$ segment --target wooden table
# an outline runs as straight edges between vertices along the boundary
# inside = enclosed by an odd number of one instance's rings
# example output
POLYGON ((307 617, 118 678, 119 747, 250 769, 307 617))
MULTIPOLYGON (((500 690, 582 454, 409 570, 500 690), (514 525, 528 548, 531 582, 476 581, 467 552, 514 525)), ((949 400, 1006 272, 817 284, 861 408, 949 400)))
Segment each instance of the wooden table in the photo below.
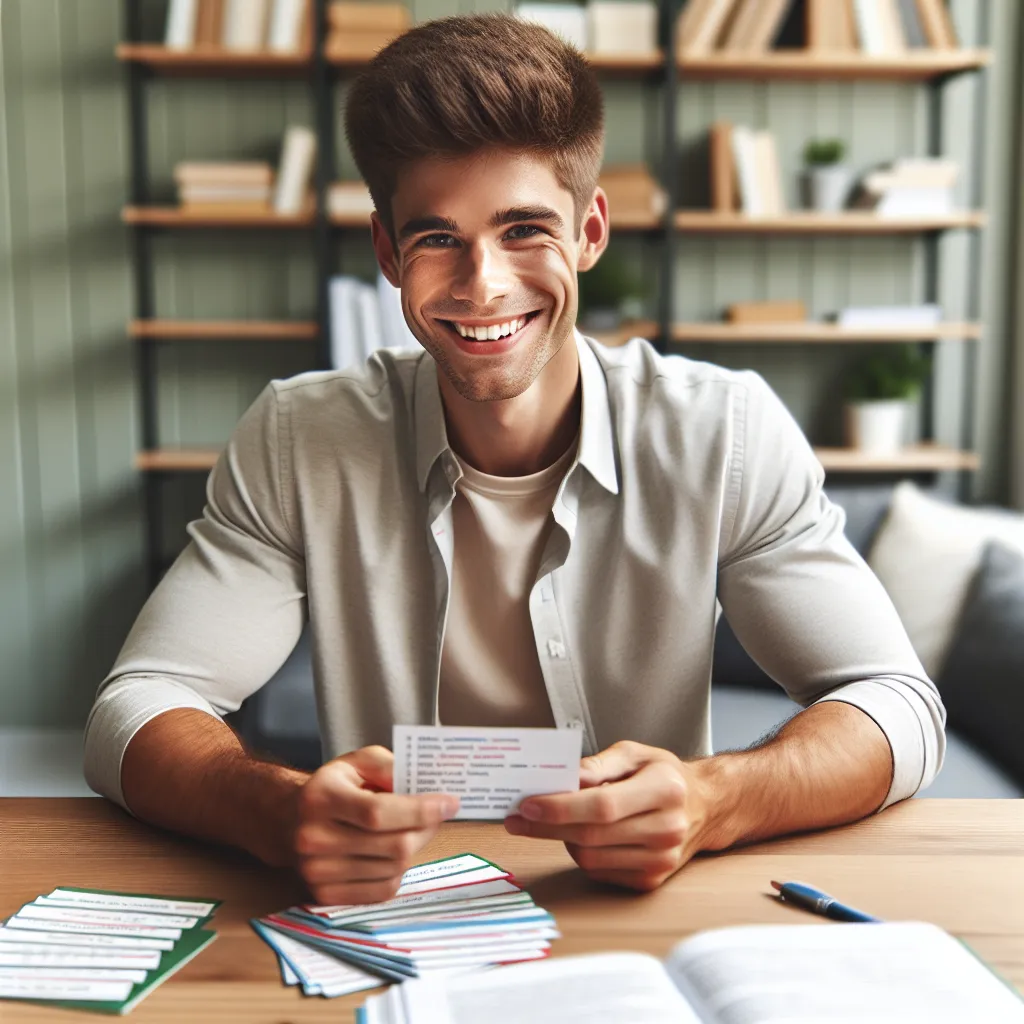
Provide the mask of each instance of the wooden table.
MULTIPOLYGON (((636 895, 594 885, 578 872, 560 844, 508 836, 500 826, 448 823, 422 859, 473 851, 513 871, 540 904, 553 912, 565 937, 554 945, 555 955, 617 949, 642 950, 662 957, 678 939, 710 927, 763 922, 807 923, 809 917, 768 897, 770 878, 806 880, 881 918, 931 920, 963 939, 1015 986, 1024 992, 1024 800, 909 800, 865 821, 828 832, 774 841, 694 860, 655 894, 636 895)), ((217 898, 224 901, 212 922, 219 939, 132 1011, 132 1021, 177 1024, 186 1021, 268 1024, 351 1021, 366 993, 334 1000, 306 997, 280 983, 275 956, 249 929, 248 918, 283 908, 303 898, 301 886, 288 872, 266 869, 241 855, 173 837, 139 823, 102 799, 8 799, 0 799, 0 919, 58 885, 217 898)), ((15 1002, 1 1002, 0 1019, 5 1024, 99 1018, 15 1002)))

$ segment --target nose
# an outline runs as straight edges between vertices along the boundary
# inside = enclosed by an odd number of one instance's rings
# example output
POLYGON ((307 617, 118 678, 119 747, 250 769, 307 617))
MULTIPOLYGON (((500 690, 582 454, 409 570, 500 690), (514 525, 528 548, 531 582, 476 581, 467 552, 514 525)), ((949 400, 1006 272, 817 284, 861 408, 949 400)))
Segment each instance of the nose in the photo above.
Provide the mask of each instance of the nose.
POLYGON ((450 287, 451 298, 467 302, 478 308, 483 308, 512 291, 513 282, 510 270, 501 251, 484 239, 464 247, 458 262, 455 276, 450 287))

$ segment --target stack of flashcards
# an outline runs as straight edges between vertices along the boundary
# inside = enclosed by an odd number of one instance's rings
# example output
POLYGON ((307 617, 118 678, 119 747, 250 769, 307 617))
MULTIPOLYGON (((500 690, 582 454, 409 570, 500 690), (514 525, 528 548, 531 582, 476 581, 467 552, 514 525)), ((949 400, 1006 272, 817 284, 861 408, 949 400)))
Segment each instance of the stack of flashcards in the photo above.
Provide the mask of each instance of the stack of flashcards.
POLYGON ((500 964, 543 959, 548 955, 551 939, 558 937, 553 916, 535 904, 504 869, 474 854, 466 853, 410 868, 394 899, 372 905, 295 907, 251 923, 278 955, 283 979, 288 984, 301 984, 306 995, 336 996, 438 972, 461 972, 500 964))
POLYGON ((124 1014, 215 939, 216 933, 201 926, 207 923, 220 902, 161 896, 130 894, 72 888, 59 888, 27 904, 0 927, 0 997, 113 1014, 124 1014))

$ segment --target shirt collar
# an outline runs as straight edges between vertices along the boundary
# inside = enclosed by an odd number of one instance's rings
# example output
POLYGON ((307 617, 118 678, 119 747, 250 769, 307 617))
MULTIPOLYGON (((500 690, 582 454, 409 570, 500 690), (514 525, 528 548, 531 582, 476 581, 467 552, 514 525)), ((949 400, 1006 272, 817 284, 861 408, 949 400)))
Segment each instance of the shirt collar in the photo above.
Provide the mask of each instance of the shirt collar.
MULTIPOLYGON (((577 460, 609 493, 617 494, 619 489, 615 461, 614 437, 605 375, 597 356, 586 339, 574 328, 574 338, 579 358, 582 390, 582 404, 580 438, 577 460)), ((424 351, 416 369, 414 418, 417 478, 420 491, 425 491, 432 468, 439 458, 449 451, 443 408, 438 384, 436 362, 424 351)))

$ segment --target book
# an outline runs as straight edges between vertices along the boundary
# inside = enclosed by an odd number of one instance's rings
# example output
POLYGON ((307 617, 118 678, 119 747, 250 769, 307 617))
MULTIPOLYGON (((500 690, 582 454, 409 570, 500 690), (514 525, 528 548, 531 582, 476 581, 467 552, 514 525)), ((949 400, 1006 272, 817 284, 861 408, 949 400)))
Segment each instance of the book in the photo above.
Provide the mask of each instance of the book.
POLYGON ((854 51, 858 49, 858 42, 853 7, 853 0, 806 0, 805 17, 805 29, 808 49, 819 51, 854 51))
POLYGON ((764 216, 781 216, 785 211, 786 206, 781 183, 781 171, 774 136, 768 130, 762 130, 755 133, 754 141, 755 145, 756 170, 758 181, 758 190, 762 199, 764 216))
POLYGON ((339 216, 360 215, 368 218, 375 208, 373 200, 368 187, 361 181, 344 182, 333 182, 327 189, 327 209, 329 214, 339 216))
POLYGON ((877 0, 853 0, 853 6, 858 37, 861 43, 861 47, 866 54, 873 56, 883 56, 890 52, 877 0))
POLYGON ((710 179, 711 205, 716 212, 734 212, 738 206, 738 184, 732 146, 732 127, 729 122, 719 121, 712 124, 709 135, 710 179))
POLYGON ((742 52, 748 48, 748 44, 765 4, 774 0, 739 0, 719 46, 720 50, 730 52, 742 52))
POLYGON ((680 46, 680 55, 705 53, 715 48, 719 39, 726 30, 731 17, 742 0, 710 0, 706 8, 692 30, 692 36, 686 44, 680 46))
POLYGON ((886 52, 890 54, 898 54, 904 52, 906 48, 906 42, 896 0, 874 0, 884 39, 886 52))
POLYGON ((310 0, 274 0, 270 18, 267 39, 268 50, 278 53, 298 52, 302 48, 304 23, 307 16, 307 6, 310 0))
POLYGON ((942 0, 917 0, 917 7, 926 39, 931 47, 939 49, 951 49, 958 47, 958 39, 948 9, 942 0))
POLYGON ((757 147, 755 133, 749 128, 742 126, 734 126, 731 134, 734 164, 736 168, 742 212, 749 216, 763 216, 765 212, 765 201, 761 193, 760 180, 758 173, 757 147))
POLYGON ((254 51, 262 49, 265 43, 270 0, 226 0, 222 31, 222 40, 225 48, 234 51, 254 51))
POLYGON ((657 49, 657 5, 651 0, 591 0, 587 6, 588 50, 594 54, 637 55, 646 55, 657 49))
POLYGON ((224 11, 224 0, 199 0, 195 45, 199 48, 221 47, 222 43, 224 11))
POLYGON ((179 188, 179 199, 184 204, 235 202, 257 202, 269 207, 272 196, 272 185, 250 186, 210 185, 184 185, 179 188))
POLYGON ((172 49, 190 49, 195 45, 198 7, 197 0, 171 0, 168 7, 165 34, 165 45, 172 49))
POLYGON ((228 162, 224 161, 210 162, 184 161, 177 164, 174 169, 173 175, 175 182, 179 184, 241 185, 252 186, 271 184, 274 176, 271 164, 264 162, 228 162))
POLYGON ((331 29, 340 32, 383 32, 390 31, 395 34, 405 31, 410 25, 409 9, 402 4, 366 2, 346 0, 336 0, 328 5, 328 24, 331 29))
POLYGON ((938 304, 927 303, 915 305, 860 307, 846 307, 838 313, 836 322, 839 326, 851 329, 909 327, 933 327, 942 321, 942 310, 938 304))
POLYGON ((770 323, 788 323, 806 321, 806 305, 798 300, 775 300, 769 301, 732 303, 726 310, 726 321, 735 324, 770 323))
POLYGON ((675 31, 675 43, 678 52, 685 52, 691 48, 694 37, 708 14, 715 0, 688 0, 679 13, 675 31))
POLYGON ((928 43, 921 20, 916 0, 897 0, 898 12, 902 27, 907 48, 928 48, 928 43))
POLYGON ((382 337, 382 344, 388 347, 396 347, 412 350, 422 349, 422 345, 409 328, 402 309, 400 289, 393 286, 382 273, 378 272, 376 288, 380 310, 382 337))
POLYGON ((328 36, 327 49, 330 57, 337 60, 353 60, 358 61, 369 59, 395 39, 400 33, 390 29, 374 31, 358 31, 340 32, 334 31, 328 36))
POLYGON ((617 218, 658 218, 664 214, 667 206, 667 195, 644 164, 622 164, 603 167, 597 184, 607 193, 610 215, 613 221, 617 218))
POLYGON ((759 16, 752 28, 745 42, 745 49, 749 52, 762 52, 770 49, 786 19, 794 0, 764 0, 759 7, 759 16))
POLYGON ((274 209, 280 214, 298 214, 306 204, 316 157, 317 141, 315 133, 306 126, 290 126, 285 133, 274 201, 274 209))
POLYGON ((60 887, 24 906, 0 926, 0 999, 14 999, 54 1006, 120 1015, 128 1013, 145 997, 214 941, 217 934, 206 927, 220 901, 60 887))
POLYGON ((515 10, 516 16, 526 21, 542 25, 582 52, 587 46, 587 20, 586 7, 581 4, 545 2, 527 2, 517 4, 515 10))
POLYGON ((915 922, 867 924, 829 923, 730 927, 700 933, 676 945, 662 963, 648 954, 632 952, 604 953, 553 959, 483 972, 427 977, 406 982, 400 992, 370 996, 357 1019, 364 1024, 465 1024, 557 1021, 561 1024, 635 1024, 640 1021, 686 1024, 756 1024, 843 1021, 960 1022, 1024 1023, 1024 1001, 957 940, 933 924, 915 922))

